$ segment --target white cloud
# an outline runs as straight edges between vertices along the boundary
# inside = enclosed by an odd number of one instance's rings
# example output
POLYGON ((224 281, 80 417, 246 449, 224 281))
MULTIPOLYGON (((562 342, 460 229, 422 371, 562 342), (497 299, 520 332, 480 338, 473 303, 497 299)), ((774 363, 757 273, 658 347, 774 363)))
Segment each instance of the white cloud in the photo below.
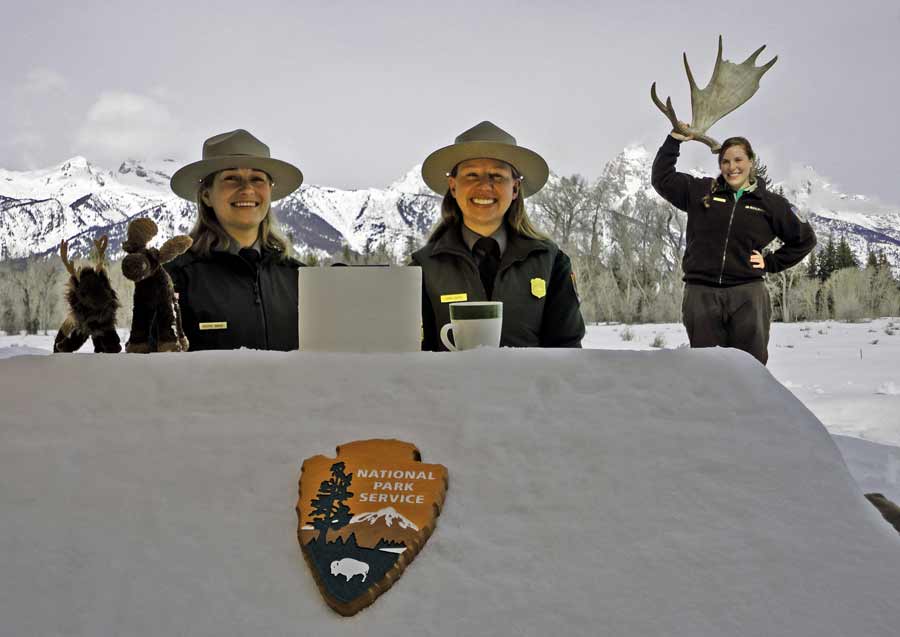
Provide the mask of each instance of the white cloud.
POLYGON ((10 132, 0 142, 0 146, 9 150, 13 168, 37 168, 46 158, 44 153, 50 139, 58 138, 65 125, 66 116, 58 114, 58 105, 69 98, 69 84, 65 77, 56 71, 43 67, 35 67, 27 71, 9 90, 8 112, 5 117, 10 132))
POLYGON ((28 96, 46 95, 52 93, 65 92, 68 88, 68 81, 59 73, 49 68, 38 67, 28 71, 24 79, 19 88, 22 93, 28 96))
POLYGON ((75 151, 79 154, 117 161, 130 157, 139 158, 162 156, 175 147, 178 134, 178 122, 166 104, 149 96, 125 92, 104 92, 89 109, 84 122, 77 131, 75 137, 75 151))

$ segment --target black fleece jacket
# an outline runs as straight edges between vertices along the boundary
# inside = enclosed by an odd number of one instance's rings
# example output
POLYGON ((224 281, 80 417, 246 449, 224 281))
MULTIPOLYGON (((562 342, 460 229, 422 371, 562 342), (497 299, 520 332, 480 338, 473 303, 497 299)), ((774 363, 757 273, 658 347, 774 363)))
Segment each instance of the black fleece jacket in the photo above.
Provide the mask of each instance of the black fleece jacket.
POLYGON ((686 247, 683 261, 684 281, 724 287, 742 284, 761 279, 765 273, 777 273, 798 263, 817 245, 813 228, 784 197, 766 190, 762 183, 758 182, 755 190, 746 192, 735 202, 735 194, 721 178, 697 178, 675 170, 681 142, 669 135, 657 153, 652 169, 652 184, 657 193, 679 209, 687 212, 686 247), (751 267, 750 257, 753 250, 761 251, 776 237, 783 242, 783 247, 765 256, 765 270, 751 267))
POLYGON ((428 243, 412 255, 412 264, 421 266, 423 274, 423 350, 446 351, 439 337, 439 331, 449 320, 449 302, 498 300, 504 302, 501 346, 522 347, 580 347, 585 329, 569 257, 552 242, 528 238, 507 227, 507 245, 496 275, 492 297, 488 299, 474 257, 462 238, 459 227, 450 227, 436 240, 428 243))
POLYGON ((178 294, 184 332, 190 342, 189 350, 234 349, 243 347, 266 350, 298 350, 298 268, 304 264, 294 259, 280 259, 278 253, 264 249, 257 265, 249 262, 239 255, 215 250, 206 258, 189 251, 164 266, 172 277, 175 290, 178 294))

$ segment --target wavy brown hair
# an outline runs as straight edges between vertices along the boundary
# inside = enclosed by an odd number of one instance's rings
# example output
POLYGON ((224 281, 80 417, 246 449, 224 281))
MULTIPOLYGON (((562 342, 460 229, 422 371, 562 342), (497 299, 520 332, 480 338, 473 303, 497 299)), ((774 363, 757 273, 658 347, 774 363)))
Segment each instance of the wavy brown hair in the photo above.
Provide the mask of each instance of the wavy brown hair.
MULTIPOLYGON (((549 240, 548 236, 542 233, 533 225, 526 212, 524 202, 524 197, 521 187, 522 177, 514 166, 507 164, 511 168, 513 177, 520 185, 517 196, 511 203, 504 215, 505 222, 517 233, 526 237, 539 240, 549 240)), ((441 219, 432 231, 428 239, 428 243, 432 243, 441 237, 448 229, 461 226, 463 221, 463 214, 449 188, 443 198, 441 208, 441 219)), ((457 171, 457 165, 450 172, 451 177, 456 177, 457 171)))
MULTIPOLYGON (((215 247, 229 251, 236 242, 224 229, 219 222, 213 208, 205 203, 202 196, 207 190, 211 188, 216 175, 220 170, 205 177, 198 188, 196 199, 198 215, 194 225, 189 234, 193 241, 191 251, 206 258, 215 247)), ((260 223, 258 238, 261 246, 277 253, 281 259, 293 256, 293 248, 290 242, 279 229, 279 223, 270 203, 269 209, 264 219, 260 223)))

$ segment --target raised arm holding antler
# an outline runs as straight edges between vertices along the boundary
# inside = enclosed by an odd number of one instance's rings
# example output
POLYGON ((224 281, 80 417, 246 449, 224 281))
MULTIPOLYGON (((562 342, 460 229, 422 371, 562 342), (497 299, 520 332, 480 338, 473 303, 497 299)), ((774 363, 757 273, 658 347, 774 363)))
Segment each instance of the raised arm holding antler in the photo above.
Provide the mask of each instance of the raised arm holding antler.
POLYGON ((711 80, 705 89, 698 89, 685 54, 684 63, 691 89, 692 103, 692 124, 686 124, 677 118, 670 97, 664 105, 656 94, 655 82, 651 89, 652 100, 672 123, 672 130, 657 153, 652 169, 652 185, 662 197, 688 214, 685 253, 683 259, 684 282, 683 320, 692 347, 734 347, 747 351, 763 363, 767 363, 770 314, 770 300, 763 278, 767 272, 779 272, 800 262, 814 247, 816 239, 812 228, 798 210, 780 195, 767 191, 764 184, 756 180, 754 151, 746 137, 730 137, 720 144, 706 133, 713 124, 746 102, 759 89, 759 79, 776 63, 777 57, 759 68, 754 64, 765 47, 760 47, 739 65, 722 59, 722 39, 720 35, 718 54, 711 80), (705 143, 718 157, 720 174, 715 178, 698 178, 675 170, 681 142, 692 139, 705 143), (764 256, 762 250, 777 237, 784 246, 764 256))
POLYGON ((739 65, 722 58, 723 48, 722 37, 719 36, 717 59, 709 84, 703 90, 697 86, 685 52, 682 56, 691 91, 692 121, 689 125, 677 119, 670 97, 664 105, 657 95, 655 81, 651 87, 651 98, 656 105, 670 121, 673 127, 673 132, 683 140, 694 139, 709 146, 713 153, 717 153, 721 146, 716 140, 706 135, 709 128, 724 116, 738 108, 758 91, 760 78, 777 62, 777 56, 761 67, 755 66, 755 62, 766 46, 761 46, 739 65))

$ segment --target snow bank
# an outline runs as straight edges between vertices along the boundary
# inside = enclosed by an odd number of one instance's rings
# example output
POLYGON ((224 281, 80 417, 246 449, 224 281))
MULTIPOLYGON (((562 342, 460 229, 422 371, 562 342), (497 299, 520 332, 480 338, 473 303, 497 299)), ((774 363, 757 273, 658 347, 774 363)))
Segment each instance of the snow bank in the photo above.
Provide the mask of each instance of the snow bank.
POLYGON ((861 495, 824 426, 749 355, 730 350, 685 350, 653 352, 502 350, 443 354, 379 355, 241 352, 215 352, 186 355, 64 355, 15 357, 0 363, 0 614, 4 634, 263 635, 336 634, 346 635, 579 634, 640 635, 895 635, 900 624, 900 538, 861 495), (391 436, 417 443, 425 461, 445 464, 450 471, 450 488, 437 531, 397 584, 372 606, 349 620, 339 617, 321 599, 296 541, 297 478, 303 459, 350 440, 391 436))

